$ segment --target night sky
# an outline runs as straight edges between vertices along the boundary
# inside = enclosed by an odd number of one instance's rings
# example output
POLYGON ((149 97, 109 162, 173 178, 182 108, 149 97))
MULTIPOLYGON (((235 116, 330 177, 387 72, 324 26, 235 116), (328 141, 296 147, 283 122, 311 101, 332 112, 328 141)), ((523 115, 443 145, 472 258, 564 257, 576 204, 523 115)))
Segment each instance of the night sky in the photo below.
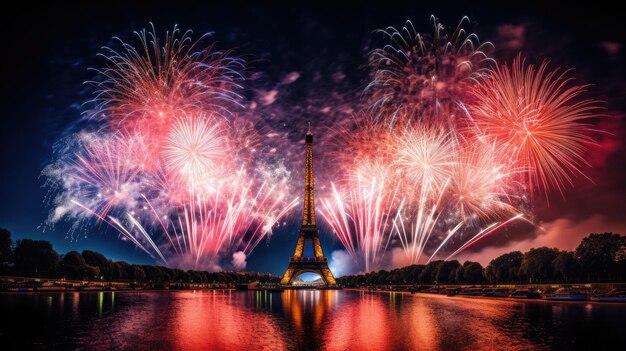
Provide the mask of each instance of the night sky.
MULTIPOLYGON (((516 249, 523 250, 544 245, 570 250, 589 232, 613 231, 625 234, 626 161, 623 142, 625 130, 624 48, 626 32, 620 12, 594 1, 595 8, 523 2, 482 3, 471 1, 459 5, 411 1, 404 3, 384 1, 358 5, 313 2, 309 5, 229 1, 217 4, 187 5, 171 1, 160 6, 152 2, 130 5, 113 2, 32 6, 2 15, 2 123, 0 129, 0 226, 11 230, 14 239, 35 238, 51 241, 57 251, 93 249, 114 259, 137 263, 152 263, 151 259, 128 243, 119 240, 103 227, 94 226, 77 240, 67 239, 67 224, 59 224, 52 228, 44 226, 50 208, 45 203, 47 191, 40 171, 51 161, 53 144, 77 128, 82 103, 89 98, 90 90, 82 83, 93 76, 88 68, 102 65, 96 54, 114 36, 132 40, 132 31, 146 27, 153 21, 159 34, 177 24, 196 33, 214 32, 219 48, 235 48, 262 77, 249 84, 249 94, 258 99, 268 98, 263 92, 275 90, 279 93, 271 100, 272 113, 300 113, 298 120, 315 119, 315 104, 327 100, 326 94, 341 95, 344 105, 363 88, 367 81, 366 54, 377 44, 374 29, 403 25, 405 20, 411 19, 419 31, 429 31, 428 18, 435 13, 445 25, 456 26, 462 16, 468 15, 479 38, 495 43, 498 61, 510 61, 520 51, 537 62, 547 57, 555 66, 574 67, 577 81, 591 84, 589 97, 605 101, 607 116, 596 123, 598 144, 586 156, 592 167, 584 169, 591 181, 581 177, 561 195, 557 193, 546 201, 534 205, 535 220, 546 230, 507 230, 480 243, 460 257, 475 259, 484 264, 499 254, 516 249), (298 79, 287 87, 280 84, 290 75, 297 74, 298 79), (339 85, 332 80, 338 73, 345 77, 339 85)), ((298 208, 287 226, 276 231, 268 242, 262 243, 248 259, 248 270, 281 274, 293 249, 297 235, 298 208)), ((330 236, 327 228, 322 227, 322 243, 327 256, 342 246, 330 236)), ((305 130, 305 125, 293 126, 295 146, 301 137, 294 130, 305 130)))

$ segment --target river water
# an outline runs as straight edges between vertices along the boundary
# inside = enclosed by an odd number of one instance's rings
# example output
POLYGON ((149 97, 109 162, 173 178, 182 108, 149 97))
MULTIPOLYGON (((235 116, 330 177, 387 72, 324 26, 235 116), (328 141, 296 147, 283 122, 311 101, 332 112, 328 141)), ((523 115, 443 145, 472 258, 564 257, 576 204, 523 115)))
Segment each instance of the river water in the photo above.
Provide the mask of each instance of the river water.
POLYGON ((579 350, 626 349, 626 304, 577 303, 474 298, 402 293, 368 293, 353 291, 330 291, 300 290, 274 294, 265 292, 209 291, 21 293, 0 293, 0 350, 28 349, 129 350, 289 350, 316 349, 339 350, 579 350))

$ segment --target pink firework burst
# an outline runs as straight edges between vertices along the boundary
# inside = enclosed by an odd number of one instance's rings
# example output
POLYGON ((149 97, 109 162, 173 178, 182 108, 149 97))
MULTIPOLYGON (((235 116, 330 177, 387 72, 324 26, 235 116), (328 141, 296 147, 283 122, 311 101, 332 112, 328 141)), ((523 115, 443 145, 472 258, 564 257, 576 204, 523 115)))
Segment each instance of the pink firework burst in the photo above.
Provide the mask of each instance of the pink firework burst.
POLYGON ((189 116, 181 118, 174 123, 165 140, 162 154, 167 168, 171 172, 178 173, 190 186, 194 188, 201 184, 203 180, 213 178, 218 170, 224 163, 225 156, 237 151, 227 146, 228 140, 224 123, 213 117, 200 115, 200 116, 189 116))
POLYGON ((465 95, 472 78, 480 76, 493 61, 488 55, 491 43, 481 43, 475 34, 467 32, 463 25, 470 22, 468 18, 464 17, 454 31, 444 27, 433 14, 431 21, 433 29, 432 33, 422 34, 416 31, 411 21, 407 21, 401 29, 390 27, 384 30, 379 30, 389 41, 381 48, 374 49, 370 54, 369 60, 372 71, 372 79, 366 89, 371 108, 377 117, 383 119, 392 125, 402 118, 409 119, 436 118, 441 115, 450 117, 452 104, 465 95))
POLYGON ((182 32, 176 25, 171 32, 165 32, 165 39, 161 41, 153 26, 150 31, 142 30, 135 33, 139 43, 138 47, 114 37, 117 47, 103 47, 100 55, 106 59, 106 66, 96 70, 98 74, 95 80, 87 82, 96 89, 92 102, 93 108, 87 112, 88 117, 107 122, 108 127, 115 129, 121 128, 144 135, 150 147, 149 152, 158 152, 160 148, 160 141, 169 133, 172 123, 182 116, 198 113, 207 113, 226 118, 232 115, 233 110, 241 107, 242 96, 240 94, 244 61, 239 58, 231 56, 231 52, 216 50, 214 44, 203 43, 211 34, 206 34, 194 41, 190 30, 182 32))
POLYGON ((480 137, 496 144, 521 168, 525 169, 525 180, 532 191, 539 189, 547 195, 550 189, 556 189, 562 193, 565 183, 571 184, 574 175, 582 174, 581 167, 587 164, 583 156, 587 145, 593 143, 589 120, 598 115, 598 101, 580 98, 587 86, 573 84, 573 79, 568 75, 569 71, 556 70, 548 71, 548 62, 544 62, 537 67, 525 63, 519 56, 510 67, 506 65, 496 68, 488 75, 483 76, 471 91, 474 99, 470 110, 480 137))

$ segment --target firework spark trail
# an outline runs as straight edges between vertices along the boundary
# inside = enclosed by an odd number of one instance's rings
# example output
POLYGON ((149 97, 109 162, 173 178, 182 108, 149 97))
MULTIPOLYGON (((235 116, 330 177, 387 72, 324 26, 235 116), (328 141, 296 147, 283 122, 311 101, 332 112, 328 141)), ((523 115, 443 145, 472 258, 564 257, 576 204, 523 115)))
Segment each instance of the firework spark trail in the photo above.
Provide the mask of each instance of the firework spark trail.
POLYGON ((390 175, 384 166, 375 163, 362 166, 343 188, 345 192, 339 192, 333 182, 333 197, 329 199, 322 199, 321 215, 330 226, 340 241, 358 265, 363 267, 366 271, 379 266, 389 243, 389 231, 394 204, 397 199, 397 187, 394 188, 390 175))
POLYGON ((92 204, 98 214, 103 217, 116 205, 132 200, 132 191, 136 184, 134 180, 138 172, 136 168, 130 165, 124 157, 117 153, 119 149, 118 144, 122 139, 117 136, 110 138, 97 138, 89 143, 85 143, 84 148, 75 154, 76 160, 71 167, 75 172, 75 179, 82 182, 84 186, 79 189, 93 199, 92 204))
POLYGON ((159 224, 159 225, 165 234, 173 250, 175 251, 176 255, 181 255, 183 251, 180 245, 180 241, 176 236, 178 247, 174 242, 168 230, 166 225, 163 221, 164 218, 167 218, 167 216, 159 216, 151 202, 148 200, 144 194, 142 194, 142 197, 148 205, 153 214, 155 214, 155 217, 159 224))
MULTIPOLYGON (((249 255, 256 247, 264 237, 265 233, 271 230, 272 227, 276 224, 278 220, 282 218, 294 208, 297 204, 298 199, 296 198, 289 203, 282 203, 283 197, 281 194, 269 208, 268 213, 272 213, 275 212, 278 206, 282 206, 282 210, 273 216, 266 216, 265 218, 266 222, 261 225, 257 226, 253 233, 249 236, 242 251, 244 254, 249 255)), ((275 189, 274 185, 265 195, 263 200, 260 205, 262 208, 269 199, 270 195, 274 193, 275 189)), ((267 184, 262 184, 264 188, 267 184)))
POLYGON ((331 227, 333 231, 348 252, 353 258, 357 257, 357 247, 355 242, 357 239, 353 239, 348 212, 346 208, 346 204, 343 200, 343 196, 338 192, 334 183, 332 183, 333 197, 331 200, 327 199, 322 199, 322 207, 320 211, 320 214, 331 227))
POLYGON ((81 208, 86 212, 89 213, 97 218, 101 221, 109 225, 116 230, 125 238, 129 240, 135 244, 139 248, 150 256, 156 260, 152 253, 141 244, 135 237, 135 236, 128 232, 123 226, 119 225, 119 221, 112 217, 106 218, 100 215, 96 212, 78 202, 79 201, 72 200, 72 203, 81 208))
POLYGON ((447 257, 445 260, 448 260, 478 241, 484 238, 510 223, 511 222, 521 218, 523 218, 523 214, 520 213, 500 223, 494 223, 478 233, 473 237, 467 241, 459 248, 447 257))
POLYGON ((440 244, 433 252, 430 256, 426 264, 430 263, 430 262, 437 254, 446 244, 457 232, 463 226, 463 222, 459 222, 455 227, 451 229, 444 239, 440 244))
POLYGON ((393 230, 397 235, 406 254, 412 264, 417 263, 424 252, 425 247, 432 235, 442 213, 440 209, 448 183, 446 181, 442 190, 436 191, 422 186, 421 194, 418 200, 417 209, 411 208, 411 204, 406 204, 405 198, 400 206, 393 222, 393 230), (405 222, 405 217, 411 222, 408 226, 405 222))

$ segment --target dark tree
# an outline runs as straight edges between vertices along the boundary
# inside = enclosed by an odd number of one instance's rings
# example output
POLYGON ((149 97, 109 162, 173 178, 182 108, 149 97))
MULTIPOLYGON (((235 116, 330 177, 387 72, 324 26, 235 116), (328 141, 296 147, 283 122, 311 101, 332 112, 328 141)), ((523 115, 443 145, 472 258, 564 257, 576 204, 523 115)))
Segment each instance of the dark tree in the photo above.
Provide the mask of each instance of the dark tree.
POLYGON ((76 251, 71 251, 62 256, 61 263, 61 273, 68 278, 73 279, 82 279, 90 276, 86 270, 86 263, 84 259, 81 254, 76 251))
POLYGON ((451 273, 455 273, 455 271, 462 265, 456 260, 452 261, 444 261, 439 264, 436 271, 435 278, 436 283, 450 283, 450 277, 451 273))
POLYGON ((140 265, 132 265, 133 271, 131 278, 132 280, 137 282, 141 282, 146 280, 146 274, 142 266, 140 265))
MULTIPOLYGON (((178 273, 178 277, 179 281, 183 282, 187 282, 191 279, 189 279, 189 274, 185 271, 180 270, 178 273)), ((218 277, 219 276, 215 273, 212 273, 213 281, 214 282, 219 282, 218 277)))
POLYGON ((389 274, 390 273, 384 270, 382 270, 378 272, 373 276, 373 280, 374 284, 389 284, 389 279, 388 281, 389 274))
POLYGON ((610 278, 611 274, 620 273, 616 271, 618 260, 625 250, 626 244, 626 236, 622 236, 618 234, 610 233, 605 233, 601 234, 593 233, 584 238, 575 251, 575 255, 579 262, 582 270, 585 274, 585 279, 602 279, 610 278))
POLYGON ((13 257, 13 253, 11 247, 12 242, 11 239, 11 233, 6 229, 0 227, 0 273, 3 273, 7 267, 11 264, 13 257))
POLYGON ((59 257, 58 252, 54 251, 50 242, 41 240, 22 239, 17 241, 14 256, 14 268, 16 273, 20 275, 43 277, 53 276, 57 273, 59 265, 59 257))
POLYGON ((579 272, 578 263, 573 252, 561 251, 555 258, 552 263, 552 266, 554 273, 556 279, 561 280, 567 282, 575 279, 579 272))
POLYGON ((100 275, 107 279, 111 279, 111 261, 106 258, 105 256, 100 253, 89 250, 83 250, 82 255, 85 260, 86 264, 98 267, 100 275))
POLYGON ((420 283, 425 284, 429 284, 434 282, 436 278, 436 275, 438 267, 444 261, 441 260, 437 261, 433 261, 429 263, 426 266, 421 272, 419 276, 420 283))
POLYGON ((149 282, 153 283, 160 284, 164 282, 164 277, 163 270, 160 268, 162 267, 146 265, 142 265, 142 267, 145 273, 146 277, 145 279, 149 282))
POLYGON ((411 284, 415 284, 419 283, 419 277, 421 273, 425 268, 427 266, 423 265, 413 265, 408 267, 407 282, 411 284))
MULTIPOLYGON (((203 283, 211 283, 210 275, 209 272, 204 271, 202 272, 199 273, 203 276, 202 277, 203 283)), ((176 272, 173 272, 173 274, 176 274, 176 272)))
POLYGON ((464 283, 466 282, 464 278, 465 266, 465 265, 458 267, 454 272, 454 282, 457 283, 464 283))
POLYGON ((523 255, 521 267, 522 271, 529 277, 531 283, 542 281, 548 281, 554 279, 553 268, 553 262, 559 253, 558 249, 556 249, 545 247, 531 249, 523 255))
POLYGON ((490 262, 486 269, 486 275, 490 283, 497 283, 519 281, 519 273, 523 256, 520 251, 515 251, 500 256, 490 262))
POLYGON ((615 280, 622 281, 626 281, 626 258, 623 258, 618 261, 615 268, 617 273, 615 275, 615 280))
POLYGON ((122 266, 117 262, 111 262, 110 265, 110 280, 117 281, 121 280, 123 275, 123 273, 122 266))
POLYGON ((392 284, 397 284, 399 285, 406 284, 406 283, 403 278, 402 274, 399 269, 395 269, 390 273, 389 280, 392 284))
POLYGON ((483 268, 481 264, 477 262, 466 261, 463 266, 463 282, 475 284, 476 283, 481 283, 484 281, 483 268))
POLYGON ((132 280, 133 278, 133 273, 134 271, 133 266, 128 263, 124 261, 117 261, 119 262, 115 262, 120 266, 121 274, 121 279, 124 280, 132 280))
POLYGON ((85 275, 87 279, 98 279, 101 275, 99 267, 87 264, 85 267, 85 275))

